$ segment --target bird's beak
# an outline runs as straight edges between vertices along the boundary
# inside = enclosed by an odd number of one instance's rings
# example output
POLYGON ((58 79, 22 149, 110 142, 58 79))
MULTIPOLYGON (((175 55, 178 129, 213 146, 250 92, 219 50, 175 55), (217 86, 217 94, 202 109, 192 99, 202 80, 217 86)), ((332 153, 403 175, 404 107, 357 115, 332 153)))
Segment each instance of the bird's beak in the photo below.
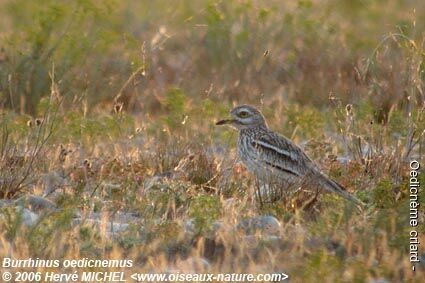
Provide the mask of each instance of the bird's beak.
POLYGON ((216 125, 220 125, 231 124, 236 120, 232 119, 224 119, 226 120, 221 120, 217 122, 216 121, 216 125))

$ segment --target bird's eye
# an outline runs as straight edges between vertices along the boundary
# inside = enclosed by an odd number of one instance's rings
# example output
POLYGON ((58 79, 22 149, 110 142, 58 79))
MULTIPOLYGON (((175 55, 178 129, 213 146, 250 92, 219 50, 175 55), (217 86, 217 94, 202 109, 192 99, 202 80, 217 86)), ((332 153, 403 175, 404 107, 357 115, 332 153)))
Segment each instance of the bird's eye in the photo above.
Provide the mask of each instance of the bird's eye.
POLYGON ((250 114, 246 111, 242 111, 239 113, 239 117, 244 118, 248 117, 249 115, 250 114))

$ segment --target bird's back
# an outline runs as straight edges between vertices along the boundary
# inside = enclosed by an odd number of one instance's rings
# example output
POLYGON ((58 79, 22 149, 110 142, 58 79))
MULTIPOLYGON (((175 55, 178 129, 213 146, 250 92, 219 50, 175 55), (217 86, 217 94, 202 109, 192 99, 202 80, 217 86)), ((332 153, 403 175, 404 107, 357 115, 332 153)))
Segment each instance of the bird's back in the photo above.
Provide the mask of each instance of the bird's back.
POLYGON ((319 169, 315 162, 306 155, 303 150, 287 138, 264 127, 245 129, 240 131, 238 143, 238 150, 239 156, 249 170, 260 180, 268 184, 275 183, 285 184, 289 187, 295 185, 307 185, 311 187, 319 186, 331 192, 337 193, 347 199, 359 204, 362 203, 349 193, 340 185, 331 179, 319 169))
POLYGON ((238 143, 238 151, 241 159, 252 173, 258 178, 263 180, 272 178, 287 181, 294 181, 303 179, 305 175, 309 173, 316 168, 315 164, 311 160, 300 148, 285 137, 267 129, 268 128, 254 128, 241 130, 238 143))

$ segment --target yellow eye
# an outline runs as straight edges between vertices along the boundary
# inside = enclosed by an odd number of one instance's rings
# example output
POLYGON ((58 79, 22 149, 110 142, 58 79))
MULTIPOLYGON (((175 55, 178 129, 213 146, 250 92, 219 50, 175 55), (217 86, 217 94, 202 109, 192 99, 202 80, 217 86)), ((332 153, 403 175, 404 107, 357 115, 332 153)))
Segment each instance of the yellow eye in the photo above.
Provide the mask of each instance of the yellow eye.
POLYGON ((244 118, 248 117, 249 115, 250 114, 246 111, 242 111, 239 113, 239 117, 244 118))

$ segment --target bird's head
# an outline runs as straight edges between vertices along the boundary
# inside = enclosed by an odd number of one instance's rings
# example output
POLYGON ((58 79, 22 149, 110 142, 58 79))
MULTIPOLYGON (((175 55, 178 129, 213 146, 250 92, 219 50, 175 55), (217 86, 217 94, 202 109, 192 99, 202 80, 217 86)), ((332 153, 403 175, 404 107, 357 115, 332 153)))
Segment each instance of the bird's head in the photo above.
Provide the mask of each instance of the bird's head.
POLYGON ((257 127, 267 127, 265 120, 261 112, 255 108, 251 106, 247 105, 238 106, 231 110, 230 114, 232 119, 227 119, 218 121, 215 125, 223 125, 228 124, 239 130, 257 127))

